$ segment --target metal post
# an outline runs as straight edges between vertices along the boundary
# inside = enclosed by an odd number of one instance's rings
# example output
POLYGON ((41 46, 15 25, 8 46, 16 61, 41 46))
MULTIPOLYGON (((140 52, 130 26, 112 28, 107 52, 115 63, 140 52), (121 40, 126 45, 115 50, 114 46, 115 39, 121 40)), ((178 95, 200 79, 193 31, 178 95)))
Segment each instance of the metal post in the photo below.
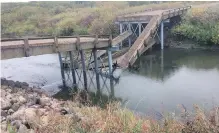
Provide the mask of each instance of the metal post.
MULTIPOLYGON (((123 24, 122 23, 118 24, 120 25, 120 34, 124 33, 123 32, 123 24)), ((120 49, 122 49, 122 47, 123 43, 121 41, 120 45, 120 49)))
POLYGON ((96 78, 97 90, 97 94, 100 94, 100 83, 99 72, 98 68, 99 62, 97 58, 97 51, 94 47, 93 51, 94 59, 95 68, 96 78))
POLYGON ((76 76, 75 71, 74 60, 73 56, 72 51, 69 51, 70 60, 71 68, 72 75, 73 81, 73 87, 76 88, 77 87, 76 76))
POLYGON ((163 24, 163 20, 161 23, 161 31, 160 29, 161 33, 161 49, 165 48, 164 47, 164 43, 163 30, 163 26, 164 28, 163 24))
POLYGON ((84 87, 87 92, 88 87, 87 89, 87 81, 86 68, 85 64, 84 51, 82 50, 80 50, 81 60, 83 72, 84 83, 84 87))
POLYGON ((66 87, 66 84, 65 77, 63 64, 61 54, 59 51, 58 54, 60 64, 61 74, 63 85, 63 87, 66 87))
POLYGON ((113 66, 112 59, 112 53, 111 49, 108 49, 107 51, 108 55, 108 59, 109 69, 110 83, 111 93, 111 97, 114 97, 114 89, 113 76, 112 69, 113 71, 112 64, 113 66))
POLYGON ((139 31, 139 37, 141 33, 141 23, 138 23, 139 31))
MULTIPOLYGON (((129 47, 131 47, 131 37, 130 36, 128 37, 129 47)), ((131 30, 131 23, 128 23, 128 30, 132 31, 131 30)))
POLYGON ((164 54, 162 49, 161 51, 161 73, 162 79, 163 81, 163 77, 164 65, 164 54))

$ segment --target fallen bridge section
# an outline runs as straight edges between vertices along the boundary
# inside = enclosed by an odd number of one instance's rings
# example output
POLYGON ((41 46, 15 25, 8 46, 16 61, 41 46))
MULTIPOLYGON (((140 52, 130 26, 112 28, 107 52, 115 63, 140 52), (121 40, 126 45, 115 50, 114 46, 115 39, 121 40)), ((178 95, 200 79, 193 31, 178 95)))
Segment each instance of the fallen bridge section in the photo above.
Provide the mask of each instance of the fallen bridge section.
POLYGON ((150 21, 146 27, 137 39, 132 46, 128 51, 122 58, 118 59, 118 65, 123 68, 127 68, 129 65, 133 65, 135 61, 139 55, 140 54, 142 54, 145 50, 146 47, 147 49, 147 45, 150 39, 151 33, 155 32, 156 29, 161 20, 161 16, 154 16, 150 21))
POLYGON ((147 25, 143 31, 139 30, 139 35, 137 39, 136 39, 134 43, 128 51, 122 57, 118 58, 117 62, 119 66, 123 68, 127 68, 128 66, 132 66, 139 56, 145 52, 148 49, 153 46, 156 42, 154 36, 159 26, 161 25, 161 40, 160 38, 161 44, 161 49, 163 49, 163 21, 164 21, 170 18, 181 15, 190 8, 192 7, 190 6, 188 7, 184 7, 175 9, 163 10, 159 10, 146 12, 142 12, 135 14, 127 15, 118 18, 118 22, 121 23, 125 22, 128 23, 137 22, 138 24, 142 21, 146 22, 148 24, 147 25))
MULTIPOLYGON (((132 32, 128 30, 124 32, 116 37, 112 40, 112 46, 115 46, 122 42, 122 41, 126 39, 131 35, 132 35, 132 32)), ((106 54, 106 50, 98 50, 97 53, 97 57, 100 57, 106 54)), ((92 57, 91 61, 92 60, 91 62, 95 61, 94 60, 92 57)))

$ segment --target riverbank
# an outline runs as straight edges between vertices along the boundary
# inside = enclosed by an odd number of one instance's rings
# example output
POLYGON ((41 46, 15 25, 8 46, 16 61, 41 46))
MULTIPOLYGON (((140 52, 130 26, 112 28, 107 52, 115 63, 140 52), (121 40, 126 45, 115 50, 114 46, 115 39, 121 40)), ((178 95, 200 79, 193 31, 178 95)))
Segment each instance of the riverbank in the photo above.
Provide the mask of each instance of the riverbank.
POLYGON ((73 132, 112 132, 134 132, 138 133, 143 132, 155 133, 160 132, 199 132, 219 132, 218 126, 219 122, 218 107, 212 111, 207 113, 202 111, 199 107, 195 106, 196 114, 191 114, 184 108, 182 108, 182 115, 180 119, 172 115, 165 115, 162 120, 155 120, 150 117, 140 116, 129 110, 120 107, 119 103, 109 103, 106 108, 103 109, 97 106, 88 105, 90 106, 81 104, 78 99, 65 101, 59 100, 48 96, 43 92, 38 89, 34 89, 30 87, 26 83, 9 81, 2 78, 1 83, 1 133, 8 133, 14 132, 23 133, 57 133, 64 132, 68 133, 73 132))
POLYGON ((194 49, 207 50, 218 51, 219 49, 219 45, 201 45, 198 43, 194 41, 186 39, 180 40, 175 39, 177 38, 171 37, 169 38, 168 38, 166 43, 166 47, 170 48, 174 48, 187 49, 194 49))

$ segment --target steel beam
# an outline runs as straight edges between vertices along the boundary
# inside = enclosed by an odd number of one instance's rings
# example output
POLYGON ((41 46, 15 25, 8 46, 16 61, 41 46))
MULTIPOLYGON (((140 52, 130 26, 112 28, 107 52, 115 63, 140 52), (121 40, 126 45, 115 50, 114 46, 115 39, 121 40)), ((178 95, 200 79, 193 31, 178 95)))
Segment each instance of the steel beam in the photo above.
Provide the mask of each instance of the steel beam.
POLYGON ((141 33, 141 25, 143 24, 139 23, 138 22, 139 32, 139 37, 141 33))
POLYGON ((161 27, 160 33, 161 31, 160 35, 161 33, 161 41, 160 39, 161 43, 161 49, 165 48, 164 47, 164 37, 163 33, 164 35, 163 31, 164 25, 163 27, 163 22, 162 20, 161 24, 160 28, 161 27))
MULTIPOLYGON (((124 33, 123 32, 123 24, 121 23, 119 24, 120 28, 120 34, 124 33)), ((120 45, 120 49, 122 49, 122 47, 123 43, 121 41, 120 45)))
MULTIPOLYGON (((128 39, 129 45, 130 48, 131 46, 131 39, 130 35, 128 39)), ((128 30, 132 31, 131 30, 131 25, 132 24, 128 23, 128 30)))
POLYGON ((71 70, 73 82, 73 88, 77 88, 76 76, 75 71, 74 60, 73 56, 72 51, 69 51, 70 60, 71 70))
POLYGON ((87 91, 88 90, 87 85, 87 79, 86 68, 84 55, 84 51, 82 50, 80 50, 81 60, 83 72, 84 84, 84 89, 87 91))
POLYGON ((113 76, 113 70, 112 66, 113 68, 112 56, 112 52, 109 48, 107 51, 108 55, 108 60, 109 68, 110 82, 111 96, 112 97, 114 97, 114 89, 113 76))
POLYGON ((61 54, 62 53, 58 52, 59 61, 60 63, 61 75, 63 86, 66 87, 66 84, 64 71, 62 59, 61 54))
POLYGON ((96 80, 97 90, 97 94, 100 94, 100 82, 99 71, 98 66, 99 68, 99 63, 97 55, 97 51, 94 47, 93 51, 94 61, 95 66, 96 80))

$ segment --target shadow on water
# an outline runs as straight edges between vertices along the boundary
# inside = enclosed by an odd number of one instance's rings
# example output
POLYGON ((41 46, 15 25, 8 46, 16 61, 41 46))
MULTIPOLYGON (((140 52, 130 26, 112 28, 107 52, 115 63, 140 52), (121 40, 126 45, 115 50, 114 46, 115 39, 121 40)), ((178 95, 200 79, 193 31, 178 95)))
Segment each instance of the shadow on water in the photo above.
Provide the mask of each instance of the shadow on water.
POLYGON ((85 105, 92 106, 98 106, 102 108, 106 108, 106 105, 111 102, 121 102, 122 100, 121 98, 111 97, 105 94, 98 94, 94 92, 89 91, 87 92, 84 90, 73 89, 69 87, 64 87, 66 88, 61 87, 62 89, 52 97, 63 100, 76 100, 76 101, 81 103, 85 105))

